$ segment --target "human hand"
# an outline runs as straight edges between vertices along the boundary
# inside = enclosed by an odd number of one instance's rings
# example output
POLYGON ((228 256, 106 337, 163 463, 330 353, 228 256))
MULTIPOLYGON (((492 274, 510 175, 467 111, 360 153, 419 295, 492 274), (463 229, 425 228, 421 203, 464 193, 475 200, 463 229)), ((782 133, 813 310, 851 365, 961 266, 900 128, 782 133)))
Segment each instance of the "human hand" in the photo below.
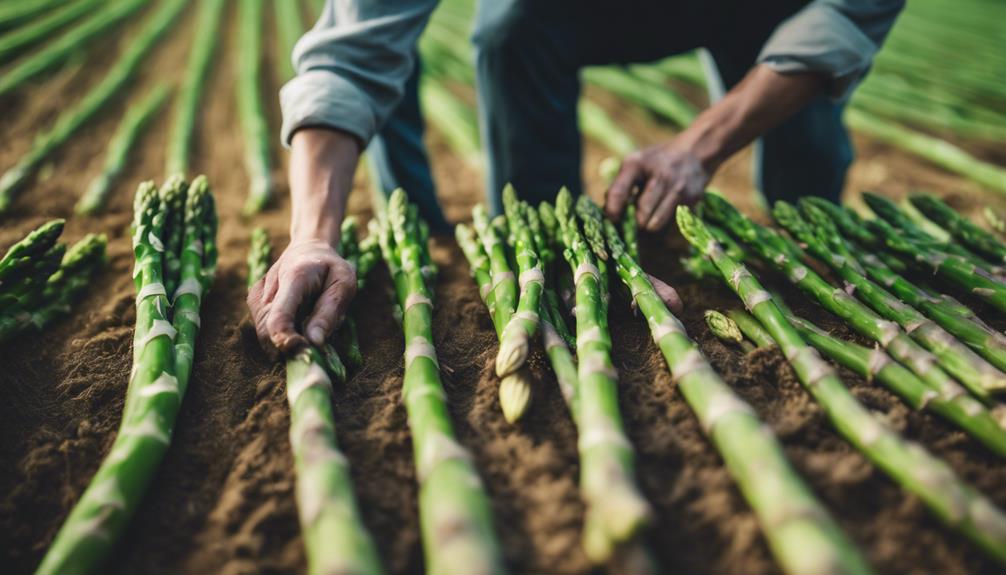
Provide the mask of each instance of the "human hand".
POLYGON ((249 291, 247 301, 261 346, 271 355, 292 353, 309 343, 322 346, 335 328, 341 324, 356 290, 356 273, 352 266, 338 254, 332 245, 322 240, 301 240, 292 242, 268 271, 249 291), (297 330, 298 314, 310 309, 303 321, 303 334, 297 330))
POLYGON ((605 201, 605 210, 610 219, 619 220, 631 198, 632 189, 637 186, 643 189, 637 200, 637 219, 640 226, 647 231, 658 231, 672 219, 676 208, 679 204, 693 205, 700 199, 713 172, 681 137, 668 143, 653 146, 633 153, 625 157, 620 170, 609 188, 605 201))

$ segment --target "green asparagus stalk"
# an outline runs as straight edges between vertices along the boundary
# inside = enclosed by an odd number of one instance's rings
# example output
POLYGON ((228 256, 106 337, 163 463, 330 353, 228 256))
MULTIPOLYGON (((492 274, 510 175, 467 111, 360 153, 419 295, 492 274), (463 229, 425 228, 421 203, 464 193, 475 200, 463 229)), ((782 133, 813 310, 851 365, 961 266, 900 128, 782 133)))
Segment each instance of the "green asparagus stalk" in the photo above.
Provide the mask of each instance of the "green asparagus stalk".
POLYGON ((746 352, 751 351, 754 347, 746 340, 738 325, 734 320, 718 311, 710 309, 704 312, 704 319, 711 332, 716 338, 729 345, 735 345, 740 347, 746 352))
POLYGON ((67 314, 73 304, 91 284, 92 277, 97 270, 104 265, 107 240, 105 235, 88 234, 68 249, 65 254, 58 270, 49 279, 45 287, 41 305, 33 311, 31 321, 34 327, 39 330, 43 329, 58 317, 67 314))
POLYGON ((919 497, 937 517, 972 540, 998 561, 1006 564, 1006 517, 992 502, 959 479, 948 466, 916 444, 906 441, 880 421, 859 403, 812 347, 808 346, 776 306, 772 298, 744 266, 728 257, 703 224, 686 205, 677 209, 678 227, 689 242, 713 260, 724 280, 738 295, 746 306, 773 336, 804 386, 823 408, 835 428, 854 446, 904 488, 919 497))
POLYGON ((374 542, 365 528, 353 491, 347 459, 338 448, 332 406, 332 382, 323 366, 326 361, 318 350, 309 346, 287 361, 287 394, 291 415, 290 439, 295 461, 297 507, 307 555, 309 573, 349 573, 374 574, 383 572, 374 542))
POLYGON ((1006 263, 1006 246, 994 235, 973 223, 935 196, 924 194, 914 194, 909 197, 910 202, 928 218, 949 232, 957 241, 994 262, 1006 263))
MULTIPOLYGON (((164 0, 157 11, 146 21, 145 25, 103 79, 85 95, 81 101, 61 114, 52 127, 38 136, 31 149, 12 167, 0 177, 0 214, 9 208, 15 194, 25 183, 38 166, 59 146, 64 143, 129 83, 141 62, 171 26, 186 4, 186 0, 164 0)), ((0 86, 0 95, 4 92, 0 86)))
POLYGON ((409 209, 405 193, 399 188, 389 198, 381 244, 383 255, 394 280, 398 302, 403 314, 403 330, 406 344, 403 395, 413 439, 413 447, 420 487, 419 500, 420 523, 428 571, 432 573, 499 573, 503 571, 498 544, 493 533, 491 507, 468 452, 457 442, 450 420, 432 337, 432 294, 422 269, 428 258, 426 244, 420 242, 421 234, 415 212, 409 209))
POLYGON ((263 278, 271 264, 271 245, 269 236, 267 231, 263 227, 258 227, 253 230, 251 241, 251 248, 247 257, 248 275, 247 284, 249 288, 263 278))
POLYGON ((987 207, 983 210, 983 214, 990 227, 997 232, 1001 234, 1006 234, 1006 220, 995 210, 991 207, 987 207))
MULTIPOLYGON (((850 250, 871 279, 884 286, 905 303, 919 310, 1000 370, 1006 370, 1006 336, 988 326, 968 308, 950 296, 930 292, 918 286, 890 266, 890 260, 881 254, 869 253, 868 249, 861 245, 850 250)), ((809 219, 821 229, 830 229, 830 225, 839 228, 838 232, 848 239, 851 233, 863 237, 873 237, 872 233, 865 229, 844 210, 828 201, 801 201, 801 208, 809 219)))
POLYGON ((299 2, 275 1, 274 4, 277 29, 278 51, 277 57, 279 69, 279 75, 282 82, 286 82, 296 74, 293 64, 293 50, 295 45, 304 31, 304 25, 301 18, 299 2))
MULTIPOLYGON (((659 347, 680 390, 724 460, 728 469, 757 516, 774 554, 788 573, 870 573, 870 567, 787 460, 780 444, 747 403, 740 399, 720 378, 702 355, 697 345, 688 337, 682 324, 666 307, 636 261, 630 257, 613 224, 607 221, 606 234, 617 272, 646 319, 655 343, 659 347)), ((734 335, 741 340, 739 331, 734 335)))
POLYGON ((64 0, 22 0, 18 2, 10 5, 0 6, 0 29, 15 26, 32 18, 37 18, 41 14, 58 6, 64 0))
POLYGON ((756 347, 770 347, 776 345, 770 334, 766 331, 757 320, 747 312, 739 309, 732 309, 727 312, 727 316, 734 321, 745 337, 749 340, 753 342, 756 347))
MULTIPOLYGON (((186 177, 189 170, 190 149, 200 102, 209 68, 215 51, 225 4, 224 0, 201 0, 198 13, 193 43, 186 66, 186 72, 176 105, 174 121, 168 143, 166 166, 166 176, 178 174, 186 177)), ((277 4, 293 4, 289 2, 280 2, 277 4)))
POLYGON ((869 230, 884 242, 886 247, 903 259, 928 270, 955 286, 982 299, 1000 311, 1006 311, 1006 284, 965 257, 940 251, 926 243, 914 240, 903 234, 886 222, 879 218, 867 222, 869 230))
POLYGON ((65 225, 65 219, 55 219, 44 224, 10 247, 0 261, 0 288, 5 290, 22 276, 24 272, 32 263, 34 259, 48 251, 57 244, 58 239, 62 233, 65 225))
POLYGON ((164 196, 150 183, 143 183, 137 191, 134 207, 133 243, 136 262, 134 276, 137 289, 137 316, 134 340, 134 365, 128 389, 121 427, 109 454, 63 525, 38 569, 38 573, 82 573, 95 571, 109 553, 135 511, 169 445, 174 423, 190 376, 192 351, 199 324, 199 306, 202 294, 212 281, 216 258, 216 222, 215 209, 204 178, 198 178, 189 188, 185 214, 186 232, 173 311, 165 285, 164 234, 165 214, 164 196))
MULTIPOLYGON (((363 523, 353 491, 347 460, 337 445, 332 403, 331 357, 314 347, 307 347, 286 361, 287 394, 291 415, 290 439, 295 461, 297 506, 308 562, 308 573, 345 572, 371 574, 382 572, 375 546, 363 523)), ((264 276, 271 262, 271 249, 267 231, 257 227, 252 234, 252 246, 248 257, 249 287, 264 276)))
POLYGON ((103 208, 114 183, 125 167, 129 152, 133 149, 142 130, 158 112, 166 101, 170 91, 167 85, 160 84, 135 106, 130 108, 120 123, 107 148, 105 163, 100 174, 93 180, 75 207, 75 211, 80 214, 95 214, 103 208))
POLYGON ((809 321, 793 314, 777 296, 773 296, 777 306, 805 341, 832 360, 858 374, 868 381, 877 380, 904 400, 912 408, 919 411, 926 410, 956 424, 982 443, 997 455, 1006 456, 1006 432, 993 415, 987 411, 972 413, 967 410, 969 405, 946 400, 933 392, 919 377, 900 364, 894 361, 881 348, 870 348, 834 337, 809 321))
POLYGON ((802 261, 803 253, 797 245, 770 229, 752 222, 719 196, 707 195, 703 204, 704 212, 711 220, 724 226, 769 265, 775 267, 803 292, 816 301, 825 309, 846 321, 853 329, 884 347, 891 356, 913 372, 944 398, 964 402, 969 401, 980 407, 938 364, 933 355, 916 344, 893 323, 882 318, 841 289, 837 289, 802 261))
POLYGON ((126 0, 107 4, 106 7, 64 34, 42 49, 27 56, 6 70, 0 78, 0 97, 8 94, 20 87, 33 77, 65 61, 78 52, 90 40, 102 33, 146 4, 149 0, 126 0))
POLYGON ((595 256, 580 230, 570 192, 563 188, 557 197, 556 216, 560 226, 565 258, 573 271, 576 294, 576 323, 579 385, 577 398, 580 424, 579 448, 581 465, 581 490, 588 507, 584 535, 584 548, 591 561, 600 562, 607 560, 618 547, 632 541, 650 520, 651 512, 649 505, 639 491, 634 479, 634 451, 624 433, 618 405, 616 373, 611 361, 611 340, 606 328, 605 284, 601 283, 595 256))
POLYGON ((52 33, 67 24, 77 19, 101 4, 101 0, 77 0, 47 14, 0 37, 0 64, 6 63, 18 53, 52 36, 52 33))
POLYGON ((962 257, 978 267, 1001 276, 1005 270, 971 252, 961 245, 951 242, 949 234, 945 232, 943 238, 935 237, 928 232, 892 201, 881 195, 864 192, 862 197, 873 212, 908 238, 917 243, 927 245, 929 249, 962 257))
POLYGON ((263 10, 263 0, 243 0, 238 7, 238 48, 236 89, 239 117, 245 141, 245 163, 249 178, 249 194, 243 210, 246 215, 255 214, 262 210, 270 200, 273 190, 269 162, 269 134, 259 88, 263 10))
POLYGON ((953 145, 944 140, 906 128, 896 123, 886 121, 871 115, 858 109, 850 109, 846 115, 846 120, 854 130, 861 131, 887 143, 894 145, 931 162, 945 169, 958 174, 982 185, 1000 192, 1006 192, 1006 170, 993 164, 979 160, 961 148, 953 145))
POLYGON ((835 271, 852 289, 855 295, 865 302, 883 317, 900 325, 908 335, 932 353, 943 368, 957 379, 977 397, 987 401, 990 393, 1006 389, 1006 375, 987 362, 933 321, 914 308, 904 303, 882 287, 868 279, 849 247, 827 217, 817 218, 815 227, 811 226, 791 204, 781 201, 774 206, 773 214, 778 222, 805 245, 808 251, 835 271))
POLYGON ((536 243, 525 214, 529 209, 520 202, 513 187, 508 185, 503 189, 503 202, 519 275, 520 291, 516 311, 505 325, 500 336, 500 345, 496 360, 496 374, 502 378, 516 371, 526 360, 530 347, 530 340, 537 333, 541 295, 544 288, 544 277, 539 260, 536 243))

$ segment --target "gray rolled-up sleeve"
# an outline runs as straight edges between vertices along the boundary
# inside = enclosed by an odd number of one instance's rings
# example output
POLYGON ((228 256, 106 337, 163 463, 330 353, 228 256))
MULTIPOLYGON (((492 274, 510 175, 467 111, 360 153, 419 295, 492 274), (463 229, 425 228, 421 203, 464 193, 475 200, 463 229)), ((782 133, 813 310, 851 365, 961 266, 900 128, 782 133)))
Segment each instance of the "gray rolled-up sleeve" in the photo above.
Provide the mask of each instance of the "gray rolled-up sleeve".
POLYGON ((905 4, 905 0, 815 0, 778 26, 762 49, 757 61, 781 73, 819 72, 830 79, 829 94, 837 100, 845 99, 868 71, 876 54, 905 4))
POLYGON ((438 0, 328 0, 317 24, 297 42, 292 56, 297 75, 281 88, 280 97, 283 119, 281 134, 283 144, 288 146, 293 133, 301 127, 318 126, 342 130, 352 134, 366 144, 381 127, 401 98, 405 84, 415 65, 416 44, 438 0))

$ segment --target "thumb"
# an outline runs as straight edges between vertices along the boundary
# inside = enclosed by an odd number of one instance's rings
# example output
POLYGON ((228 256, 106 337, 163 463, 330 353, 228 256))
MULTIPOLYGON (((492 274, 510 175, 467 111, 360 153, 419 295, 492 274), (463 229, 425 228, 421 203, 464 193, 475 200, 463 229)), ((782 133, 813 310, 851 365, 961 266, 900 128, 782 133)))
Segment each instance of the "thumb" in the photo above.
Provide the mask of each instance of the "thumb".
MULTIPOLYGON (((356 284, 355 275, 350 272, 348 275, 342 274, 327 284, 325 288, 316 301, 313 309, 305 323, 305 332, 310 342, 317 346, 323 345, 330 335, 342 322, 356 291, 356 284)), ((330 270, 330 274, 335 272, 330 270)))

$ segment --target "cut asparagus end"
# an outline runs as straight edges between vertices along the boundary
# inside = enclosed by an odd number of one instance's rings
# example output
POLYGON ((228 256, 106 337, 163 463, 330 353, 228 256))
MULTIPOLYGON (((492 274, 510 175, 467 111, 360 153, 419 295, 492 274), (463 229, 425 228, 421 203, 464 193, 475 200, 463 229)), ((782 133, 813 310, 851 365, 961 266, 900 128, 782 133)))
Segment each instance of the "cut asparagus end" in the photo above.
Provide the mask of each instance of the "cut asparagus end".
POLYGON ((526 374, 522 372, 516 372, 503 378, 499 388, 499 398, 502 411, 507 422, 512 424, 516 422, 525 414, 531 398, 531 387, 530 382, 526 374))
POLYGON ((516 329, 505 330, 496 359, 495 367, 497 376, 505 377, 515 372, 524 364, 529 353, 529 343, 527 333, 519 326, 515 326, 516 329))

